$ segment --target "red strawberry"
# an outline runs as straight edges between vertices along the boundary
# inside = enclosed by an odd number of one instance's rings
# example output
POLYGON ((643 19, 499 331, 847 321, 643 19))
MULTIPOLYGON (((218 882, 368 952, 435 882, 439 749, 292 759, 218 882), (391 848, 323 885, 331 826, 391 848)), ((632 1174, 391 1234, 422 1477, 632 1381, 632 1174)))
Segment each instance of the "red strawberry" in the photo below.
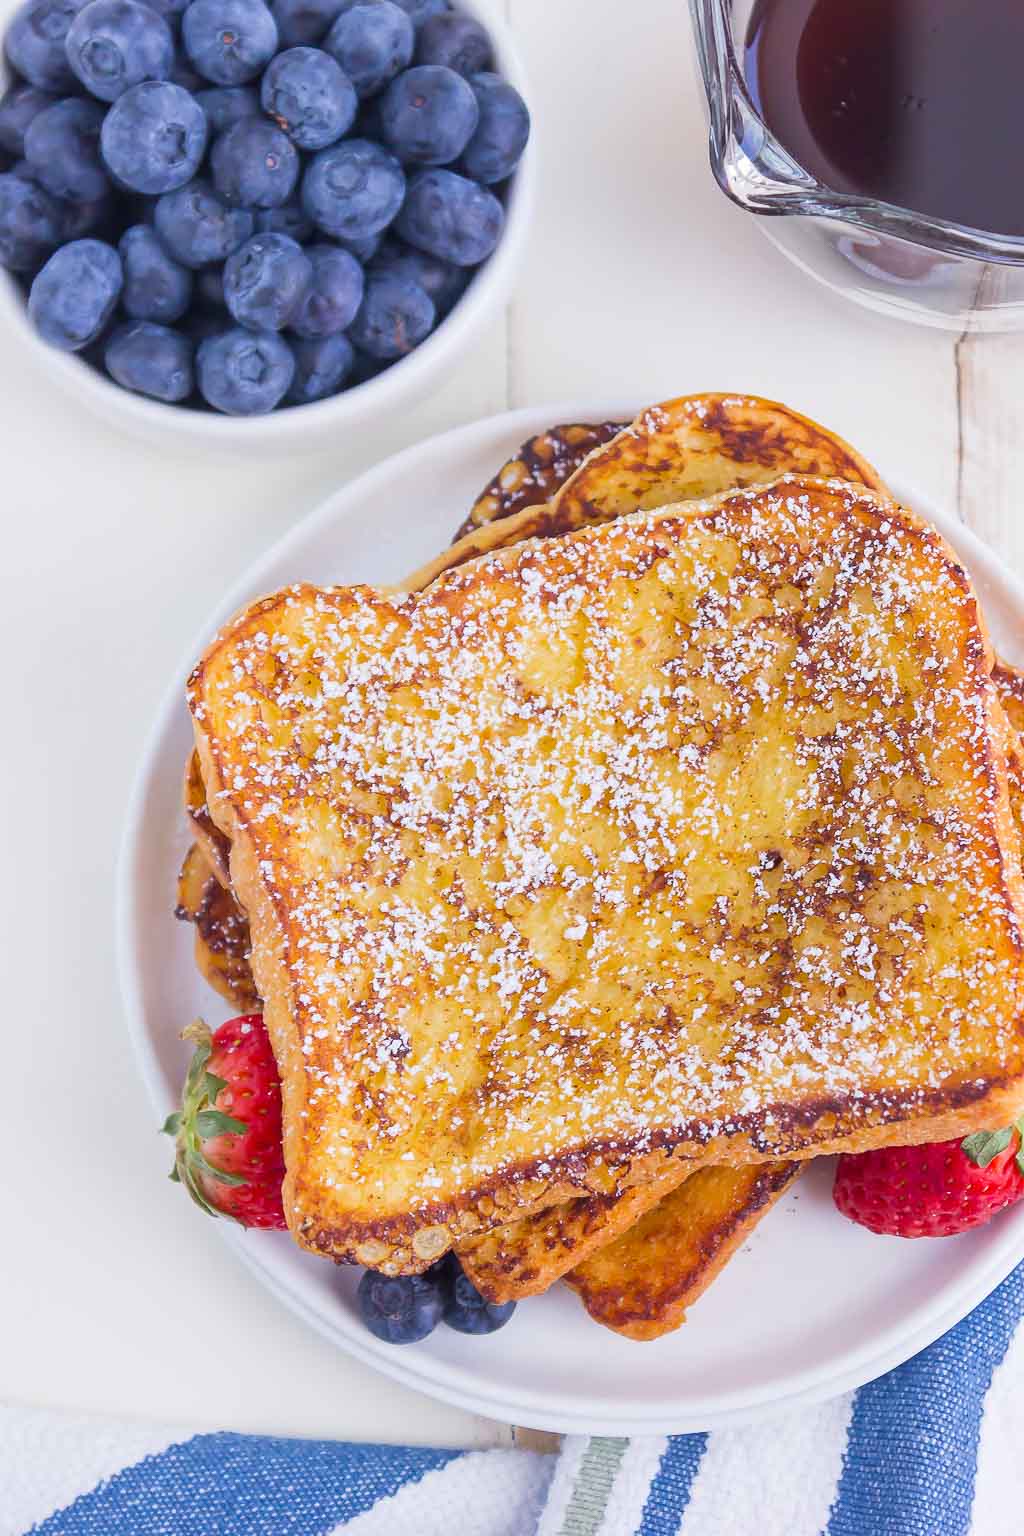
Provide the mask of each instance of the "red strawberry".
POLYGON ((281 1186, 285 1170, 282 1145, 280 1078, 261 1014, 236 1017, 221 1025, 213 1036, 200 1020, 188 1027, 181 1037, 194 1040, 196 1048, 184 1086, 181 1111, 171 1114, 162 1129, 175 1138, 176 1154, 171 1179, 183 1183, 196 1203, 209 1215, 227 1215, 246 1227, 285 1228, 281 1186))
POLYGON ((953 1235, 979 1225, 1024 1195, 1024 1152, 1019 1124, 997 1132, 977 1132, 964 1139, 918 1146, 889 1148, 839 1157, 833 1193, 835 1204, 845 1216, 877 1233, 911 1238, 953 1235))

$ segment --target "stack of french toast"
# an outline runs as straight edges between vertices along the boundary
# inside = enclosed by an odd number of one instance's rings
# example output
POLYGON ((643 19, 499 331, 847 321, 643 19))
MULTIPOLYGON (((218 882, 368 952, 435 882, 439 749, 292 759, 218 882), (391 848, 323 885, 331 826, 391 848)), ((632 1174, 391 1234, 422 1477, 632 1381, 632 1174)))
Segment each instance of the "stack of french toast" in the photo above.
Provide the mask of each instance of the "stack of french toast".
POLYGON ((477 1289, 495 1303, 537 1294, 564 1278, 596 1321, 636 1340, 668 1332, 812 1157, 937 1141, 1013 1120, 1024 1101, 1020 850, 1022 677, 994 657, 975 593, 959 561, 934 528, 895 503, 874 469, 837 436, 781 405, 745 396, 697 395, 647 409, 634 422, 560 426, 528 442, 480 495, 451 546, 400 588, 293 586, 249 605, 212 642, 188 683, 196 746, 185 780, 193 843, 179 885, 179 914, 196 922, 196 960, 211 983, 240 1010, 262 1008, 282 1082, 287 1225, 304 1249, 394 1275, 422 1272, 453 1248, 477 1289))

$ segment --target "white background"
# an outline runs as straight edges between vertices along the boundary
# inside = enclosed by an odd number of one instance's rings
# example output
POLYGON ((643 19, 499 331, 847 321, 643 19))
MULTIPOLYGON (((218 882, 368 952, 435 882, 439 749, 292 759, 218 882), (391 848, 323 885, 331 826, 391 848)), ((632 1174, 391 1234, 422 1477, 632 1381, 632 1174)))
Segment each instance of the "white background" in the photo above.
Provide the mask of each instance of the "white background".
POLYGON ((959 513, 1024 572, 1024 532, 1017 504, 1023 339, 974 340, 896 325, 847 306, 803 279, 717 191, 708 170, 684 0, 509 0, 506 8, 527 64, 541 165, 535 224, 511 309, 432 397, 315 457, 246 462, 168 455, 123 437, 54 394, 19 336, 0 332, 3 549, 0 791, 4 822, 2 992, 5 1006, 0 1295, 0 1394, 18 1400, 216 1427, 467 1445, 507 1443, 511 1430, 426 1401, 334 1352, 263 1293, 165 1177, 169 1146, 157 1136, 124 1039, 112 944, 113 878, 121 821, 141 745, 162 691, 209 612, 251 559, 335 487, 381 457, 440 429, 506 408, 592 394, 657 399, 705 388, 749 391, 781 398, 848 436, 866 455, 959 513))

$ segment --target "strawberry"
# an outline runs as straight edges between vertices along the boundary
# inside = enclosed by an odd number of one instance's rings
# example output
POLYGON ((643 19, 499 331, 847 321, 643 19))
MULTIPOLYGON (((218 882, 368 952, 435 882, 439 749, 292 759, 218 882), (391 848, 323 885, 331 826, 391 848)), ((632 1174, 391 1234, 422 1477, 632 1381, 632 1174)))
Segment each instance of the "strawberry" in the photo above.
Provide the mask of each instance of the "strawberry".
POLYGON ((285 1228, 281 1186, 285 1171, 282 1143, 280 1078, 261 1014, 236 1017, 221 1025, 213 1036, 201 1020, 189 1026, 181 1037, 195 1041, 196 1047, 183 1090, 181 1110, 170 1115, 161 1129, 175 1138, 176 1150, 172 1180, 183 1183, 196 1203, 209 1215, 227 1215, 246 1227, 285 1228))
POLYGON ((963 1139, 925 1145, 882 1149, 839 1157, 833 1192, 834 1203, 843 1214, 874 1232, 909 1238, 953 1235, 979 1225, 1024 1195, 1024 1151, 1021 1136, 1022 1122, 996 1132, 980 1131, 963 1139))

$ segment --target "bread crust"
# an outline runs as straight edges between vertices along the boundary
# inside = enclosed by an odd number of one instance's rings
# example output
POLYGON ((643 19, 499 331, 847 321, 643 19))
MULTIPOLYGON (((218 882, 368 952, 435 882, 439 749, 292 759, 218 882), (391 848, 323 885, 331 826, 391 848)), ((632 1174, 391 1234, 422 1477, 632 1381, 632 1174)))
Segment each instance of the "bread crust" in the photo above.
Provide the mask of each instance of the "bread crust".
POLYGON ((774 1162, 742 1168, 716 1167, 697 1172, 611 1244, 602 1248, 567 1275, 567 1283, 579 1296, 588 1314, 599 1324, 636 1341, 651 1341, 683 1325, 688 1308, 705 1292, 734 1253, 803 1170, 799 1163, 774 1162))
MULTIPOLYGON (((749 395, 705 392, 650 406, 609 441, 596 446, 546 501, 521 507, 487 488, 481 503, 488 516, 480 516, 481 502, 470 512, 471 529, 463 523, 457 542, 407 579, 408 590, 420 590, 443 573, 480 556, 536 538, 550 538, 640 510, 652 510, 684 501, 705 499, 733 489, 772 482, 786 473, 847 480, 888 496, 888 488, 872 465, 835 433, 781 403, 749 395)), ((603 434, 606 426, 591 429, 603 434)))
MULTIPOLYGON (((299 1241, 315 1250, 397 1271, 422 1268, 459 1237, 587 1191, 609 1194, 665 1174, 669 1157, 717 1163, 797 1158, 886 1144, 943 1139, 1009 1113, 1022 1096, 1019 1014, 1021 881, 1006 789, 1005 726, 989 680, 991 653, 967 578, 936 532, 881 498, 841 485, 787 477, 774 487, 622 519, 612 528, 588 529, 551 545, 531 544, 503 552, 444 578, 413 604, 360 589, 292 589, 253 606, 223 632, 197 667, 190 685, 197 744, 214 820, 231 842, 231 878, 253 927, 255 972, 284 1082, 288 1220, 299 1241), (737 533, 753 519, 765 528, 776 517, 794 518, 792 558, 802 537, 810 549, 826 525, 869 545, 887 541, 907 554, 906 575, 927 571, 927 583, 942 585, 949 606, 939 625, 972 725, 963 766, 978 808, 976 863, 998 936, 999 1023, 992 994, 984 998, 993 1049, 987 1060, 968 1050, 962 1074, 950 1069, 903 1087, 865 1073, 864 1086, 792 1097, 763 1095, 749 1111, 736 1100, 723 1101, 720 1114, 687 1115, 634 1132, 591 1135, 531 1154, 503 1156, 491 1173, 476 1170, 434 1197, 420 1184, 414 1201, 392 1200, 389 1192, 329 1198, 320 1111, 310 1097, 310 1051, 316 1056, 295 973, 295 894, 269 885, 261 868, 269 852, 251 808, 262 791, 233 752, 223 715, 227 684, 239 696, 240 646, 276 633, 288 614, 327 606, 332 630, 357 606, 360 625, 406 624, 422 603, 445 629, 474 602, 536 583, 538 571, 571 560, 604 592, 604 556, 635 573, 681 541, 737 533)), ((957 815, 970 815, 957 790, 957 815)), ((948 748, 957 733, 950 718, 948 748)))

